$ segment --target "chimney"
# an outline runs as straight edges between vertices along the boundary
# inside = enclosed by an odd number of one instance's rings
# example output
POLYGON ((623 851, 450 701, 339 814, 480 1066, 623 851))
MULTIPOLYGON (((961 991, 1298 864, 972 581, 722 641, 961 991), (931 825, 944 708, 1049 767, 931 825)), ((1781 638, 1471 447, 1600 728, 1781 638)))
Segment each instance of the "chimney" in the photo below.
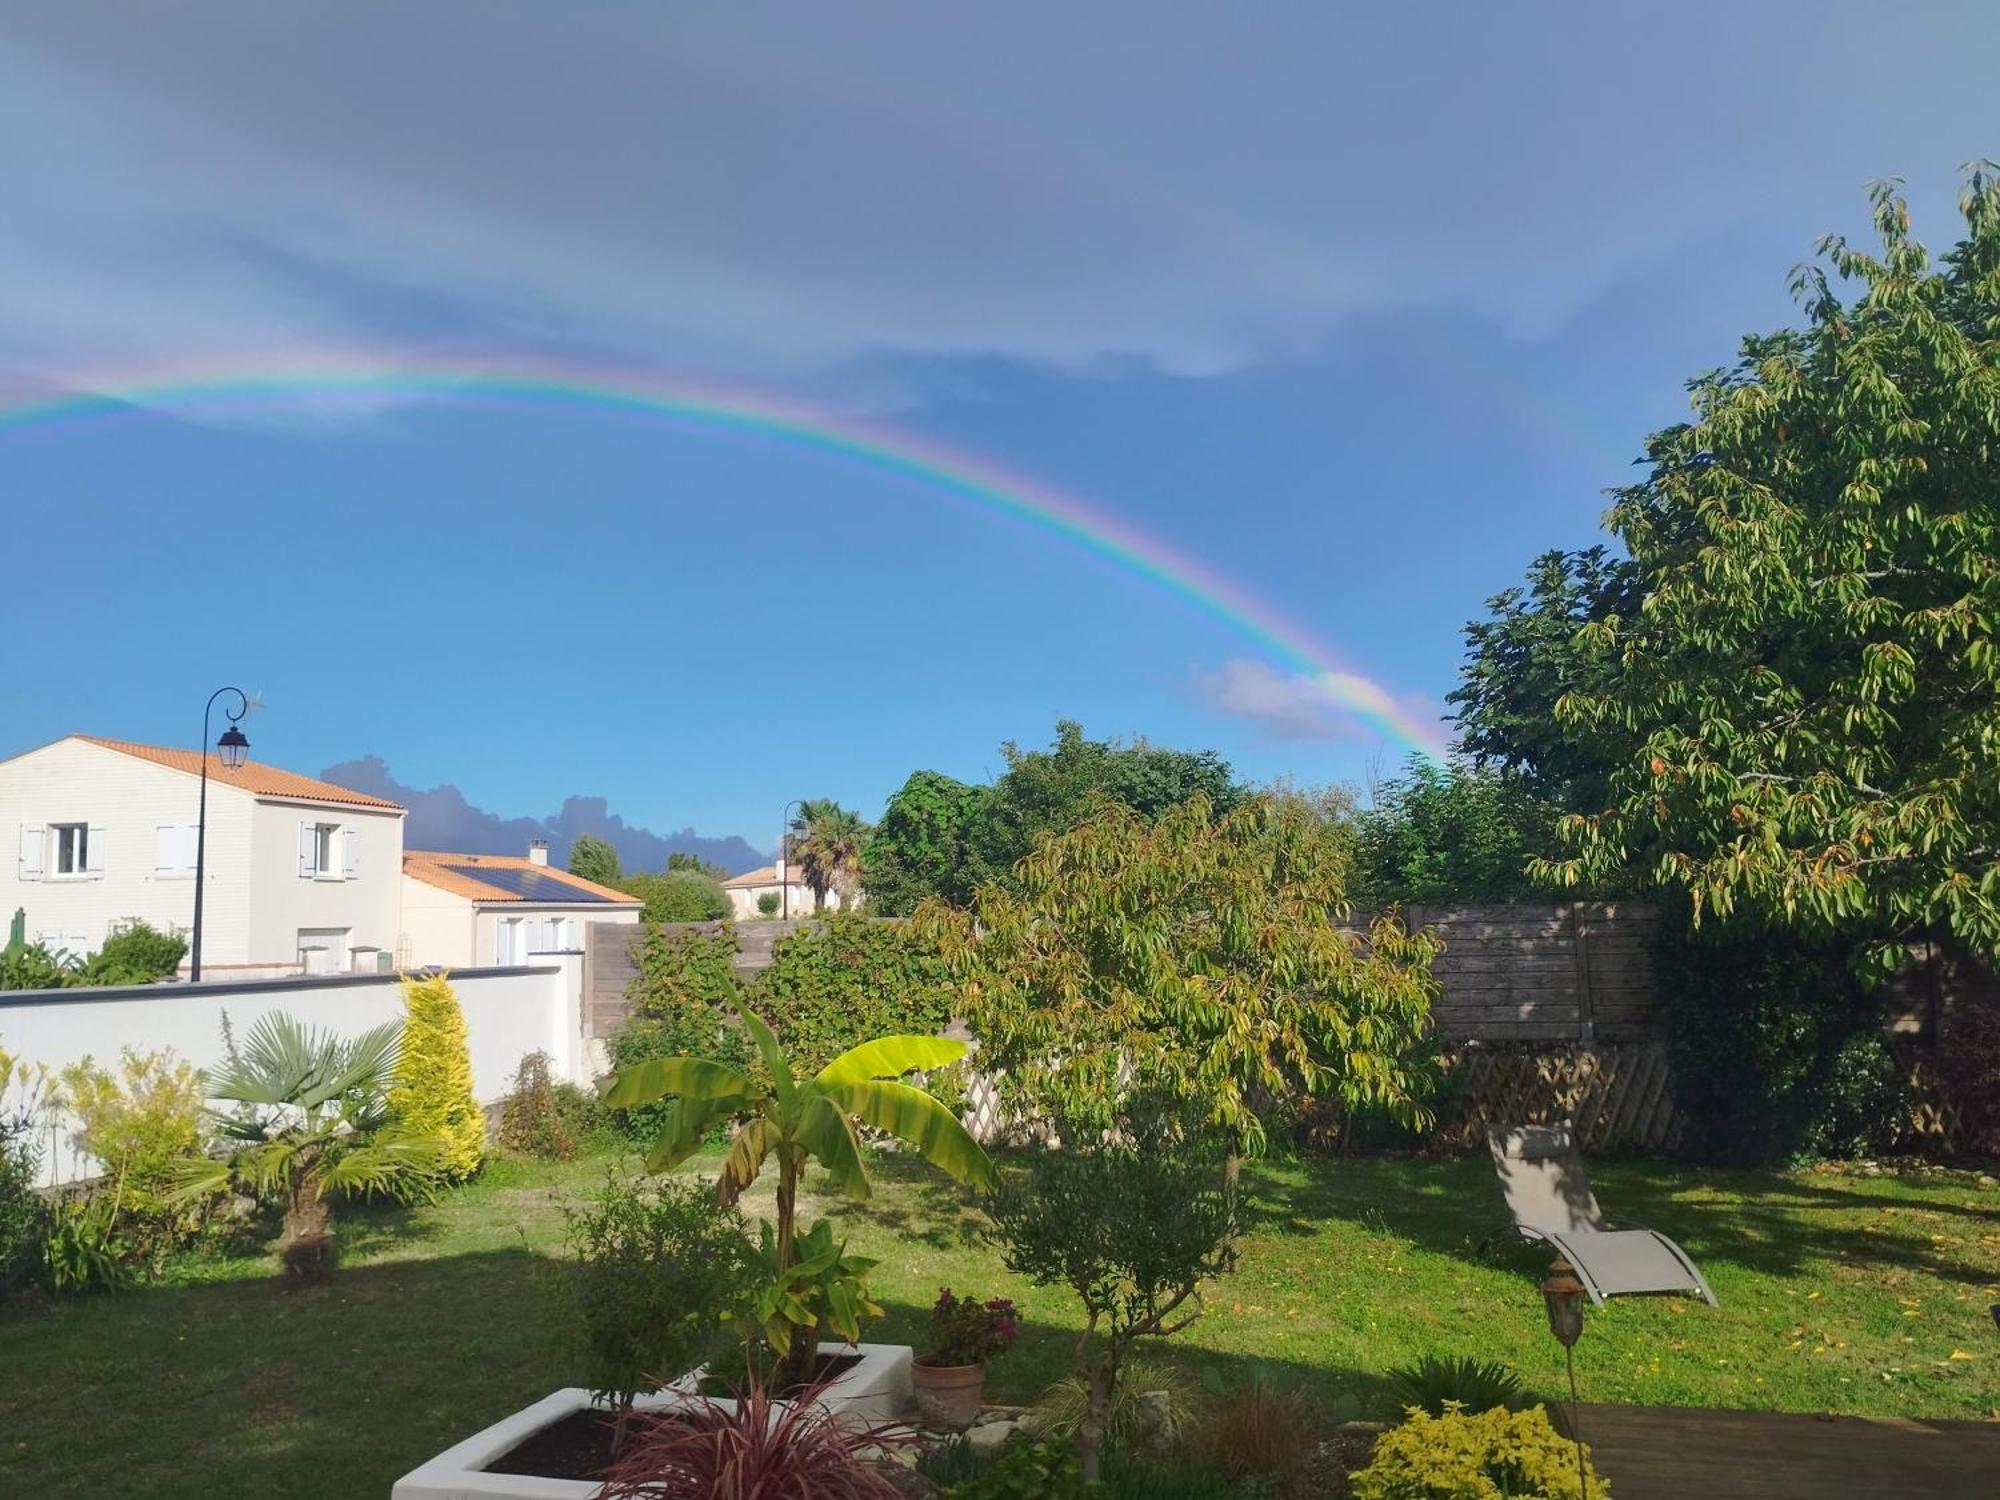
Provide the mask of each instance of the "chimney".
POLYGON ((530 842, 528 850, 528 858, 531 864, 539 866, 545 866, 549 864, 548 845, 547 840, 535 839, 530 842))

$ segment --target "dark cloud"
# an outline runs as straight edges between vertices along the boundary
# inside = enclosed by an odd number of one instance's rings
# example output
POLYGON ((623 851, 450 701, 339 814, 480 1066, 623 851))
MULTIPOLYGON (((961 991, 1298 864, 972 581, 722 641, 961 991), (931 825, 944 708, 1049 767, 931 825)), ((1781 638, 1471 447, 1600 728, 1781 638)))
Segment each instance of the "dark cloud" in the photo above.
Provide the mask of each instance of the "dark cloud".
POLYGON ((664 870, 669 853, 691 853, 716 864, 735 875, 768 863, 770 858, 739 837, 708 837, 688 828, 665 836, 630 824, 610 810, 604 797, 570 796, 551 818, 506 818, 472 805, 453 784, 421 789, 399 783, 382 757, 370 755, 326 768, 323 780, 396 801, 408 808, 405 847, 485 854, 524 854, 531 839, 547 840, 553 862, 566 863, 570 844, 586 833, 607 839, 617 850, 627 871, 664 870))

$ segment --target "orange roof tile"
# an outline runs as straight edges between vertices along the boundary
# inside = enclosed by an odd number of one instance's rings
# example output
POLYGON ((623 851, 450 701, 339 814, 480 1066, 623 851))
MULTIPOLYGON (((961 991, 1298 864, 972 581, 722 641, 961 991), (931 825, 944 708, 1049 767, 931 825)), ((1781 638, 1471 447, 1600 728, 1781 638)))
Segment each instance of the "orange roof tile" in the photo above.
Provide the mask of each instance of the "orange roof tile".
MULTIPOLYGON (((211 758, 210 775, 212 781, 244 789, 255 795, 291 798, 306 801, 359 806, 399 812, 405 811, 401 804, 254 761, 245 761, 234 773, 222 768, 219 759, 211 758)), ((151 746, 90 735, 76 735, 76 739, 191 775, 201 773, 201 751, 151 746)))
MULTIPOLYGON (((764 866, 720 882, 726 888, 745 888, 763 885, 775 885, 779 884, 776 864, 764 866)), ((785 884, 800 885, 804 883, 795 867, 788 871, 785 884)))
POLYGON ((593 904, 611 904, 638 907, 643 904, 638 898, 554 867, 538 864, 526 857, 466 854, 441 851, 406 850, 403 857, 403 873, 428 885, 478 902, 526 902, 530 899, 482 881, 469 871, 480 868, 532 871, 562 885, 576 888, 580 896, 591 898, 593 904))

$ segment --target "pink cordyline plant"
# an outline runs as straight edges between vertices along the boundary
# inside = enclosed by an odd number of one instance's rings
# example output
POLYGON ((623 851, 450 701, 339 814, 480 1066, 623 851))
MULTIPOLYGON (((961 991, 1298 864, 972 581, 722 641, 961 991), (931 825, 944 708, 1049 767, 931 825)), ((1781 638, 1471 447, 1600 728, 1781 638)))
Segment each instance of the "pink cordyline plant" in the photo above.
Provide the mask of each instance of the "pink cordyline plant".
POLYGON ((914 1444, 915 1436, 907 1427, 885 1426, 857 1429, 844 1424, 821 1403, 827 1384, 819 1383, 782 1403, 754 1384, 736 1400, 724 1402, 701 1397, 680 1408, 634 1413, 624 1446, 607 1471, 600 1500, 901 1500, 903 1493, 879 1466, 862 1455, 914 1444))

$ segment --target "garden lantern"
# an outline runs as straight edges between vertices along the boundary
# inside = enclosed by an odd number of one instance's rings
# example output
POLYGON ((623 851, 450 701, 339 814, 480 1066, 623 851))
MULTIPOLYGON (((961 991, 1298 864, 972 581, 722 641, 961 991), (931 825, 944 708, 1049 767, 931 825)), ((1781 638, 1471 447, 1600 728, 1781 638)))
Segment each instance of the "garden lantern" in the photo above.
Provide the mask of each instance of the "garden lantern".
POLYGON ((1551 1333, 1566 1350, 1572 1349, 1580 1337, 1583 1327, 1586 1289, 1566 1259, 1559 1257, 1552 1262, 1547 1276, 1541 1286, 1551 1333))
POLYGON ((1570 1434, 1576 1453, 1580 1495, 1588 1499, 1590 1491, 1578 1417, 1580 1404, 1574 1366, 1574 1347, 1583 1332, 1586 1289, 1567 1260, 1559 1255, 1551 1264, 1541 1287, 1551 1334, 1564 1347, 1571 1397, 1569 1418, 1570 1434))

